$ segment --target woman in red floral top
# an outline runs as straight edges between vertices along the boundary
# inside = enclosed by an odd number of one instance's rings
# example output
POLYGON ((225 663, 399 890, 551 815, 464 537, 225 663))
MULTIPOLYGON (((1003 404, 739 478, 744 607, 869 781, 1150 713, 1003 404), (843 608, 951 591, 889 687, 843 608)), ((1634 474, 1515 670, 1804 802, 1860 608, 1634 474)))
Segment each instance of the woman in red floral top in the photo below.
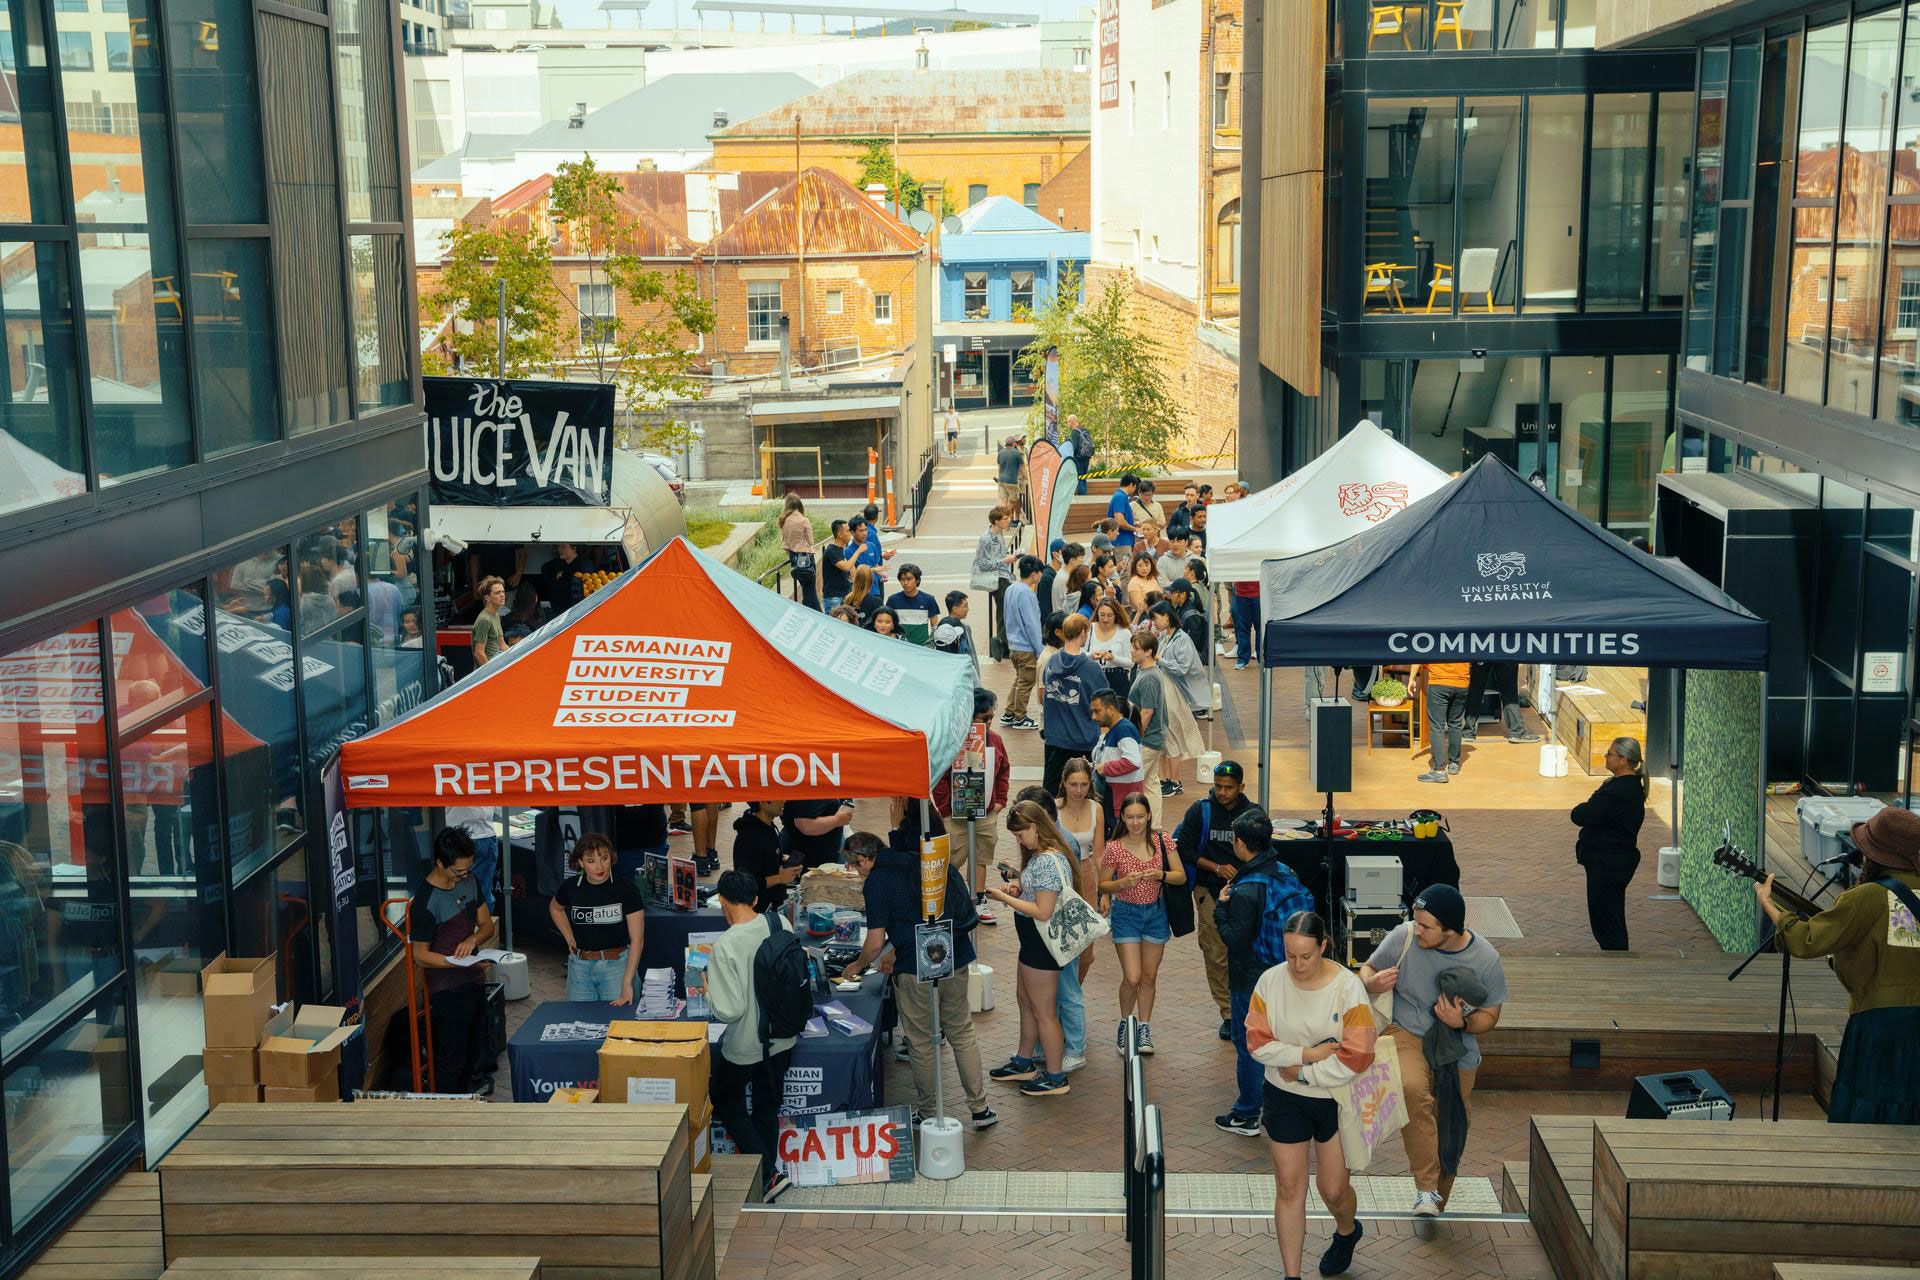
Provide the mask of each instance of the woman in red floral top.
POLYGON ((1125 1018, 1137 1010, 1139 1025, 1138 1052, 1153 1054, 1149 1024, 1155 1000, 1158 969, 1171 932, 1163 897, 1163 886, 1188 883, 1181 857, 1166 834, 1153 829, 1151 809, 1144 792, 1136 792, 1124 798, 1119 812, 1123 834, 1108 843, 1100 859, 1100 894, 1112 897, 1111 934, 1124 973, 1119 993, 1120 1020, 1115 1043, 1124 1054, 1125 1018))

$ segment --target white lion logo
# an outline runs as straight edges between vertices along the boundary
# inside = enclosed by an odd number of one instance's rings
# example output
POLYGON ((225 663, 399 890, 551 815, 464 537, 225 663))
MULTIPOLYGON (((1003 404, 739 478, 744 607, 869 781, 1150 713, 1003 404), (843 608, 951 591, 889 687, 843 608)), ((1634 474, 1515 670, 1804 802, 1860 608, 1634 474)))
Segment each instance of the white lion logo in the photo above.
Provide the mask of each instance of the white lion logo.
POLYGON ((1503 583, 1517 577, 1526 575, 1527 570, 1525 553, 1517 552, 1479 553, 1476 558, 1477 569, 1482 577, 1496 579, 1503 583))
POLYGON ((1341 485, 1338 490, 1338 502, 1343 516, 1363 515, 1370 522, 1377 523, 1408 505, 1409 495, 1406 486, 1395 481, 1374 484, 1356 482, 1341 485))

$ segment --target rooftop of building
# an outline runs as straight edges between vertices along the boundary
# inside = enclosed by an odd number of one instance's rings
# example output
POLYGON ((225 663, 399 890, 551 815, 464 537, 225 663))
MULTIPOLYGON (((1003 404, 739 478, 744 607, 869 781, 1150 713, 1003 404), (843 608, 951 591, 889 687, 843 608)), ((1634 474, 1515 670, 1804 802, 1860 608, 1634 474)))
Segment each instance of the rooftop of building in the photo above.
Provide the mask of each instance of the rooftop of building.
POLYGON ((713 139, 792 136, 796 115, 805 134, 889 136, 897 128, 901 135, 1002 134, 1089 134, 1090 110, 1086 73, 1062 69, 1025 68, 986 70, 961 69, 860 72, 711 133, 713 139))
POLYGON ((943 263, 1020 262, 1060 259, 1084 261, 1091 255, 1091 238, 1087 232, 1066 230, 1007 196, 989 196, 958 215, 961 230, 943 235, 938 248, 943 263))
POLYGON ((814 85, 802 76, 788 72, 745 72, 737 73, 692 73, 665 76, 587 114, 579 128, 564 120, 545 124, 516 140, 513 151, 703 151, 710 148, 708 137, 717 119, 742 120, 765 113, 809 94, 814 85))
POLYGON ((910 254, 922 248, 921 238, 880 205, 837 174, 823 168, 808 168, 796 179, 789 179, 763 196, 701 250, 702 258, 781 257, 796 254, 803 244, 807 254, 910 254))

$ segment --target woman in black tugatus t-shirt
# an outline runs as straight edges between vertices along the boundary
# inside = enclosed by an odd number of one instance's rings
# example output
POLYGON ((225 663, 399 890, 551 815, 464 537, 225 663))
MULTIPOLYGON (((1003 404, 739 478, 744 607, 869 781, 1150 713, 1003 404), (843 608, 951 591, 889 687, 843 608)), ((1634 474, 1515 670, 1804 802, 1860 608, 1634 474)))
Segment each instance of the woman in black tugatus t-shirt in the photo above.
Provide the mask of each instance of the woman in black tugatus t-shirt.
POLYGON ((567 997, 569 1001, 603 1000, 615 1005, 627 1005, 636 998, 636 978, 644 926, 644 898, 633 879, 613 875, 615 855, 612 843, 604 834, 588 833, 576 840, 569 861, 576 874, 566 878, 550 903, 550 916, 568 944, 567 997))

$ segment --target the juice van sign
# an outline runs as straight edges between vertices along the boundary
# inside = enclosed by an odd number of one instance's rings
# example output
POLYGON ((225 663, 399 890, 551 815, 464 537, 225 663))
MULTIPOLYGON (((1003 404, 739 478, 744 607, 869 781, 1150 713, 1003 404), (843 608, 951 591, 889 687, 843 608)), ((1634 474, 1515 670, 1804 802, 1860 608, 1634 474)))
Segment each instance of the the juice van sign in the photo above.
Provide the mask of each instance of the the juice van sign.
POLYGON ((537 506, 602 507, 609 505, 614 393, 611 385, 437 377, 423 378, 429 433, 432 502, 440 505, 499 507, 537 506))

